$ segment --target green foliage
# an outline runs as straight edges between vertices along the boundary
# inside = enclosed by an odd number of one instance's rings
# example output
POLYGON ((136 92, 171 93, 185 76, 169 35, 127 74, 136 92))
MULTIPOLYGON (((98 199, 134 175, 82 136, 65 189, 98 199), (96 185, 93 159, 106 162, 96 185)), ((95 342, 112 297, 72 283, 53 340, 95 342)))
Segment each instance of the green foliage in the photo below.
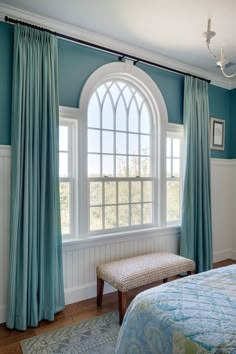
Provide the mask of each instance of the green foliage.
POLYGON ((174 221, 179 220, 180 216, 180 183, 177 181, 168 181, 167 184, 167 221, 174 221))

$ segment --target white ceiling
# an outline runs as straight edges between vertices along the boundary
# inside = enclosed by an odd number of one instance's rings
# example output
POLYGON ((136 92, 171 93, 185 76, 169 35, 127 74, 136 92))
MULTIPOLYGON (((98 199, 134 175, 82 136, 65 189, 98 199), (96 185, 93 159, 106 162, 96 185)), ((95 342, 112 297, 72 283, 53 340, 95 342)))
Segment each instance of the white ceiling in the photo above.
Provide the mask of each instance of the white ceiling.
MULTIPOLYGON (((208 16, 212 18, 212 29, 218 34, 212 41, 212 49, 218 54, 222 45, 226 54, 236 64, 236 40, 235 36, 236 28, 236 0, 230 0, 117 0, 46 0, 0 0, 5 4, 43 16, 49 17, 53 19, 110 37, 142 48, 220 76, 222 76, 215 64, 214 60, 207 51, 205 43, 200 35, 206 30, 208 16)), ((236 65, 228 69, 229 73, 236 70, 236 65)))

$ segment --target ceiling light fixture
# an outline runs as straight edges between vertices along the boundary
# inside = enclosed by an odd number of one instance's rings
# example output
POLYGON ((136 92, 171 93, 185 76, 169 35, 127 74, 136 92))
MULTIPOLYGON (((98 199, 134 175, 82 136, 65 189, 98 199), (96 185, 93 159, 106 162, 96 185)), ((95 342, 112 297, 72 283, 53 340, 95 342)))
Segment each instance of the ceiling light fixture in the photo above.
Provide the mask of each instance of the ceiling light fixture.
POLYGON ((212 51, 210 47, 210 43, 212 38, 216 35, 216 32, 212 31, 211 28, 211 20, 209 17, 207 27, 207 31, 202 34, 204 35, 202 35, 206 42, 207 46, 208 49, 211 55, 212 56, 217 60, 216 63, 217 66, 219 66, 223 75, 228 78, 231 78, 236 76, 236 73, 229 75, 225 73, 225 68, 230 66, 230 64, 233 65, 225 55, 224 50, 222 47, 221 50, 220 57, 216 56, 212 51))

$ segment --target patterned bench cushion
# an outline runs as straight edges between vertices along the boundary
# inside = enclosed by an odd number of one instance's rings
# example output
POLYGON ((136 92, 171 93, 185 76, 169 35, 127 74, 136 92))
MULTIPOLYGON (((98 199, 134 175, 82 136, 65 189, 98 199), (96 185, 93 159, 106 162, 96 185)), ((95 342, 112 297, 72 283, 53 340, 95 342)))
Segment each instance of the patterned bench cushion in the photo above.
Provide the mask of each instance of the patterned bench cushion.
POLYGON ((125 292, 131 289, 135 288, 174 276, 184 272, 195 270, 195 264, 192 260, 170 253, 165 253, 159 252, 120 260, 97 266, 97 276, 105 281, 121 292, 125 292))

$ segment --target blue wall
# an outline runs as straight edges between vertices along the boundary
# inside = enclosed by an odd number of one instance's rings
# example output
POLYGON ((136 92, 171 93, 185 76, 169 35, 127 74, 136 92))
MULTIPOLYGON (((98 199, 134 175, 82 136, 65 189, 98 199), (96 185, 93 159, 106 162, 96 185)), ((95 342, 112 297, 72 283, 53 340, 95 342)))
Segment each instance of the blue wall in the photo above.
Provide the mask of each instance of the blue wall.
MULTIPOLYGON (((116 57, 107 53, 100 52, 90 48, 80 46, 75 43, 59 40, 59 82, 60 104, 65 106, 78 107, 79 99, 82 87, 88 78, 96 69, 105 64, 117 61, 116 57)), ((11 98, 12 68, 13 26, 4 23, 0 23, 0 67, 1 71, 0 80, 0 144, 10 144, 11 98)), ((169 121, 173 123, 181 124, 183 117, 183 99, 184 79, 182 76, 159 69, 142 64, 137 65, 148 74, 152 78, 159 88, 162 93, 166 103, 169 121)), ((226 138, 224 151, 212 151, 212 157, 227 158, 236 157, 236 144, 230 143, 232 135, 230 118, 236 113, 236 104, 230 107, 230 100, 236 97, 236 93, 210 85, 209 92, 210 116, 226 119, 226 138)))
POLYGON ((0 144, 6 145, 10 144, 11 108, 11 101, 12 79, 12 54, 13 48, 12 44, 13 34, 13 26, 0 22, 0 144))
POLYGON ((209 103, 210 117, 219 118, 225 120, 225 148, 223 151, 219 150, 211 150, 211 157, 218 158, 232 158, 232 153, 230 143, 231 120, 230 109, 230 91, 216 86, 210 85, 209 88, 209 103))

